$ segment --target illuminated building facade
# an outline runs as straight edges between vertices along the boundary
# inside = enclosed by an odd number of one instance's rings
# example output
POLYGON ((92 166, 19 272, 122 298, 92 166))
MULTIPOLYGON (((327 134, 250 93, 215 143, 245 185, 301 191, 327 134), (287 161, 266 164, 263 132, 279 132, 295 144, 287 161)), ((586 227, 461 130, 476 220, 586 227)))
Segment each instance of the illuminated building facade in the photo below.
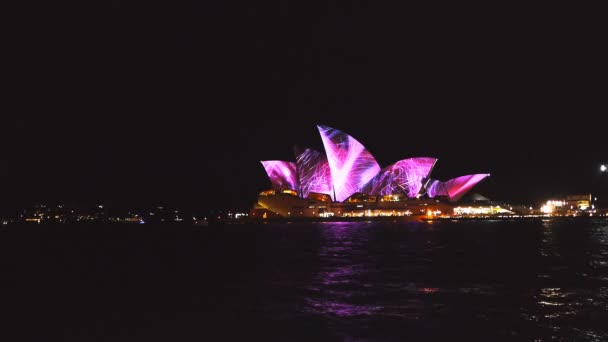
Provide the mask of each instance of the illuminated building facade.
POLYGON ((592 215, 596 213, 596 209, 591 194, 578 194, 576 195, 569 195, 564 198, 566 199, 555 199, 546 201, 541 207, 540 209, 543 214, 550 216, 571 216, 592 215))
POLYGON ((283 217, 348 217, 434 215, 439 215, 453 211, 454 203, 490 174, 473 174, 462 176, 445 181, 431 179, 430 175, 437 161, 434 157, 417 157, 400 160, 383 168, 378 163, 373 156, 361 143, 351 136, 331 127, 320 125, 317 127, 326 153, 319 152, 309 148, 295 151, 295 161, 270 160, 261 162, 272 184, 272 189, 260 193, 255 207, 259 216, 262 211, 283 217))

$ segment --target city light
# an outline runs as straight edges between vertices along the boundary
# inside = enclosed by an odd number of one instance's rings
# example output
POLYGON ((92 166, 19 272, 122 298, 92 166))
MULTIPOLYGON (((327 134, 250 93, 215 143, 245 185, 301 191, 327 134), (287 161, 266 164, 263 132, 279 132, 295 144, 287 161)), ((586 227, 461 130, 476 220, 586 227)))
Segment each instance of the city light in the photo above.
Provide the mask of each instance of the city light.
POLYGON ((607 168, 608 167, 604 164, 603 163, 600 167, 600 171, 602 172, 606 172, 607 168))

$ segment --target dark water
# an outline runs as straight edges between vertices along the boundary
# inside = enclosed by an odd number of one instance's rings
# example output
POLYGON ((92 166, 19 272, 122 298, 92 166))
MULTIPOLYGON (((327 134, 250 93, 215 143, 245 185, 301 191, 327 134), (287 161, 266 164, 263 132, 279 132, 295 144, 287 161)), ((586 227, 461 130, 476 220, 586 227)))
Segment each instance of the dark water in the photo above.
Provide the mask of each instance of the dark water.
POLYGON ((5 226, 0 229, 0 310, 4 311, 3 326, 1 340, 70 341, 402 341, 608 341, 608 220, 563 219, 528 222, 355 223, 240 225, 217 227, 167 226, 5 226))

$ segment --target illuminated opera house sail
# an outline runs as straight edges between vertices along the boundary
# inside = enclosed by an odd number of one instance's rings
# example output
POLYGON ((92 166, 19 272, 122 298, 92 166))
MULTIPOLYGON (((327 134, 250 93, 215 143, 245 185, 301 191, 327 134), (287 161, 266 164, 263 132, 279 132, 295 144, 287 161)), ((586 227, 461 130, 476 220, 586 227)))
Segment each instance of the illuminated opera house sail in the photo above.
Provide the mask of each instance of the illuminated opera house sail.
POLYGON ((380 166, 374 157, 361 143, 351 136, 334 128, 322 125, 317 125, 325 153, 309 148, 295 150, 295 161, 267 160, 261 162, 272 184, 272 189, 260 193, 255 207, 282 217, 325 217, 338 216, 342 217, 379 216, 406 216, 433 211, 449 210, 449 204, 455 202, 490 174, 470 174, 443 181, 430 178, 431 173, 437 162, 437 158, 427 157, 416 157, 403 159, 384 167, 380 166))

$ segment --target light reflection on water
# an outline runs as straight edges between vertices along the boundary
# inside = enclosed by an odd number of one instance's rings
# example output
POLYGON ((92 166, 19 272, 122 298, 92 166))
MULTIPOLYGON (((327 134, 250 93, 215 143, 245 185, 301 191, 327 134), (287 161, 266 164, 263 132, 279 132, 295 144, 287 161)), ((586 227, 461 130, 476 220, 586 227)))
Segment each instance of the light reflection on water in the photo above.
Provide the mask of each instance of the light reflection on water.
POLYGON ((307 223, 247 225, 200 228, 137 226, 82 227, 49 229, 45 227, 0 230, 0 277, 3 285, 13 287, 0 295, 3 305, 25 313, 24 308, 51 308, 32 320, 28 311, 23 322, 42 325, 45 339, 60 330, 93 341, 101 331, 107 335, 105 340, 151 340, 144 338, 126 338, 134 331, 153 340, 157 335, 166 340, 210 340, 209 329, 229 337, 221 340, 242 340, 231 336, 244 335, 245 340, 278 341, 608 341, 608 220, 584 219, 552 219, 529 221, 395 223, 391 222, 307 223), (61 313, 55 308, 68 308, 68 314, 61 313))
POLYGON ((371 224, 366 222, 338 222, 323 225, 322 232, 324 244, 319 248, 319 255, 323 261, 319 272, 313 279, 311 286, 319 290, 320 296, 309 297, 305 299, 307 306, 305 310, 322 315, 341 317, 346 317, 364 315, 370 315, 384 308, 380 305, 355 304, 353 298, 364 298, 374 292, 369 283, 362 282, 371 268, 369 262, 355 263, 353 259, 353 251, 364 248, 363 244, 367 243, 366 235, 360 235, 362 227, 371 224))
POLYGON ((537 277, 539 281, 531 285, 534 299, 525 305, 522 317, 547 332, 544 337, 548 339, 566 339, 590 341, 604 341, 608 339, 608 331, 602 322, 608 322, 608 298, 606 294, 606 275, 608 271, 605 267, 608 256, 608 223, 604 220, 572 220, 551 220, 543 221, 542 228, 543 237, 539 249, 543 267, 539 268, 537 277), (533 286, 539 286, 535 290, 533 286))
POLYGON ((327 223, 307 228, 318 232, 318 267, 307 284, 300 284, 304 294, 299 312, 324 319, 331 328, 348 336, 367 335, 370 329, 387 324, 398 332, 395 336, 418 340, 449 337, 442 329, 450 329, 457 336, 483 340, 489 338, 536 340, 556 339, 595 340, 608 339, 608 316, 604 313, 608 307, 607 289, 608 229, 606 222, 586 221, 543 220, 536 222, 492 222, 403 224, 362 222, 354 223, 327 223), (400 331, 398 322, 409 329, 400 331), (421 325, 412 322, 426 322, 421 325))

